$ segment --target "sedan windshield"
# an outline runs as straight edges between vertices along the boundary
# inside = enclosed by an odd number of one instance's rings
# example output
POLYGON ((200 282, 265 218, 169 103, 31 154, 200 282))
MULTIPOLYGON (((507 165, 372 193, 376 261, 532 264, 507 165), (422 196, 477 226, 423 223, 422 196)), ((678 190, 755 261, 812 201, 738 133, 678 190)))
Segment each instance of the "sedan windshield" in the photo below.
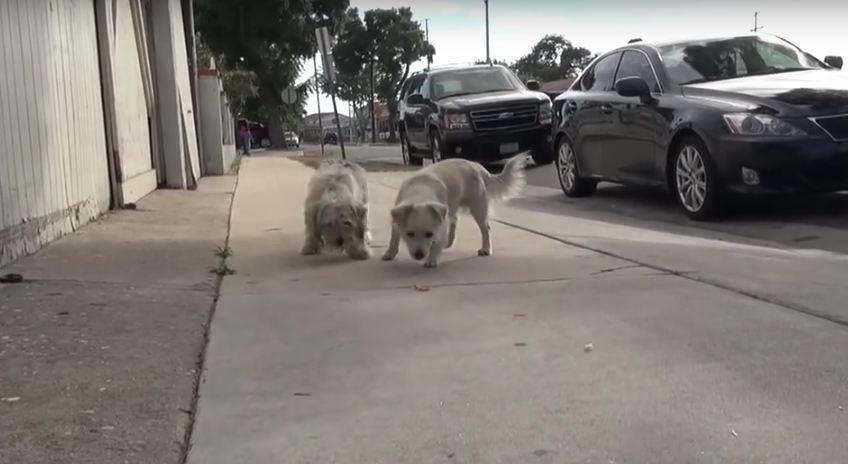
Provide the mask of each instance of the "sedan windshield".
POLYGON ((761 36, 751 36, 729 39, 682 43, 660 47, 659 51, 671 78, 680 85, 758 75, 764 75, 813 69, 824 69, 825 65, 810 55, 784 41, 761 36))
POLYGON ((454 96, 512 90, 518 89, 520 84, 517 79, 508 71, 500 67, 482 67, 441 73, 433 76, 433 94, 436 100, 454 96))

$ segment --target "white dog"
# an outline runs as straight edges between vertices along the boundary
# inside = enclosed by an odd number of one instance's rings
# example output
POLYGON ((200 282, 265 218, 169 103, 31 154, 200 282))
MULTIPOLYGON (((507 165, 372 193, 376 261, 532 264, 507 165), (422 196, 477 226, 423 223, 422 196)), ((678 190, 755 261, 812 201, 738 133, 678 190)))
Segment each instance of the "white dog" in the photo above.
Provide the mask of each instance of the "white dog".
POLYGON ((521 154, 509 160, 500 175, 492 175, 480 164, 460 159, 446 160, 423 169, 408 179, 401 186, 392 212, 392 231, 389 245, 382 260, 392 260, 397 256, 401 238, 406 242, 410 255, 418 261, 426 258, 425 267, 437 267, 439 257, 443 249, 451 247, 455 241, 458 209, 468 209, 478 226, 482 236, 482 245, 478 252, 480 256, 492 255, 492 246, 489 221, 491 203, 517 194, 524 185, 524 169, 527 163, 527 155, 521 154))
POLYGON ((365 170, 357 164, 348 162, 324 164, 316 172, 310 180, 304 209, 305 223, 305 241, 301 252, 305 255, 319 254, 324 247, 344 251, 351 259, 368 259, 372 253, 369 245, 367 176, 365 170))

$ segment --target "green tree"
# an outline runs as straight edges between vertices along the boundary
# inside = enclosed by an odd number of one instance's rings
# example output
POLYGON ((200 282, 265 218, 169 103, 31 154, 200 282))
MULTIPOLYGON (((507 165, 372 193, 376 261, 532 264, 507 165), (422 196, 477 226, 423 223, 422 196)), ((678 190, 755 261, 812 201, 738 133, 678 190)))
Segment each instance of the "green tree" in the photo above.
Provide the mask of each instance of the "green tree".
POLYGON ((364 14, 364 22, 356 8, 348 10, 334 50, 334 56, 338 75, 338 89, 340 97, 343 93, 348 101, 367 103, 370 99, 370 77, 372 62, 374 71, 374 95, 387 105, 390 119, 390 140, 396 140, 395 130, 398 94, 403 81, 408 77, 411 64, 431 54, 435 54, 435 49, 425 39, 425 35, 420 23, 413 20, 413 13, 409 7, 367 10, 364 14))
POLYGON ((551 34, 544 37, 533 47, 530 53, 522 57, 513 64, 513 69, 523 80, 534 79, 544 82, 574 77, 591 62, 593 56, 587 48, 573 46, 571 42, 560 35, 551 34))
POLYGON ((290 118, 289 112, 301 113, 286 106, 281 101, 281 91, 294 83, 302 68, 304 59, 313 55, 315 51, 314 29, 319 24, 327 25, 334 32, 343 20, 349 0, 196 0, 195 4, 197 29, 212 52, 225 58, 226 63, 238 63, 238 68, 255 73, 259 105, 245 103, 246 109, 257 106, 254 110, 265 115, 272 141, 276 146, 282 146, 283 140, 282 123, 290 118))

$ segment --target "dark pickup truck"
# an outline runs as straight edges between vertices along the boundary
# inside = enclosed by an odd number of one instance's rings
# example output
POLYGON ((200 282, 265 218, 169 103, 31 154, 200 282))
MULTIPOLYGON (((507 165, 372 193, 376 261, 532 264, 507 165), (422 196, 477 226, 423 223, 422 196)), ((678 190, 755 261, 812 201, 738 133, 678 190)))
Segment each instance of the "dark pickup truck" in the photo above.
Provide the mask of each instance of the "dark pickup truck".
POLYGON ((483 162, 496 162, 530 149, 536 164, 546 164, 552 162, 551 141, 552 105, 549 97, 538 90, 538 83, 530 81, 526 86, 507 68, 495 65, 477 65, 433 69, 412 74, 403 84, 399 104, 398 126, 404 163, 418 165, 428 158, 436 162, 446 158, 457 157, 483 162))

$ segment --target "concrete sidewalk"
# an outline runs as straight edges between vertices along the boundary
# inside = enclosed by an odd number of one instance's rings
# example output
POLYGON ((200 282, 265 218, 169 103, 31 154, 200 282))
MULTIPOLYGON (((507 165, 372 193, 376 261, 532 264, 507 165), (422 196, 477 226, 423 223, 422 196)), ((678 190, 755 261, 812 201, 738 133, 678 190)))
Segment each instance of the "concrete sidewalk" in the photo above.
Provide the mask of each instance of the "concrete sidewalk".
POLYGON ((179 463, 183 457, 186 433, 191 421, 198 363, 205 344, 206 327, 216 294, 218 278, 208 272, 216 263, 215 248, 225 244, 235 177, 202 178, 197 191, 157 191, 138 203, 138 209, 115 212, 0 271, 20 273, 27 280, 19 284, 0 286, 0 464, 75 463, 110 464, 119 463, 179 463))
MULTIPOLYGON (((243 163, 232 221, 233 266, 239 273, 225 279, 211 333, 189 459, 191 464, 244 463, 517 463, 521 462, 656 463, 844 462, 848 460, 847 367, 848 337, 843 327, 741 295, 541 236, 536 232, 499 224, 493 227, 495 256, 478 258, 479 234, 467 216, 460 219, 458 246, 445 252, 440 269, 425 269, 402 253, 396 262, 353 262, 337 256, 302 257, 297 254, 302 238, 301 202, 311 170, 284 158, 254 158, 243 163)), ((372 220, 376 254, 382 253, 388 238, 388 214, 399 174, 371 174, 372 220)), ((530 224, 552 218, 527 210, 522 220, 530 224)))

